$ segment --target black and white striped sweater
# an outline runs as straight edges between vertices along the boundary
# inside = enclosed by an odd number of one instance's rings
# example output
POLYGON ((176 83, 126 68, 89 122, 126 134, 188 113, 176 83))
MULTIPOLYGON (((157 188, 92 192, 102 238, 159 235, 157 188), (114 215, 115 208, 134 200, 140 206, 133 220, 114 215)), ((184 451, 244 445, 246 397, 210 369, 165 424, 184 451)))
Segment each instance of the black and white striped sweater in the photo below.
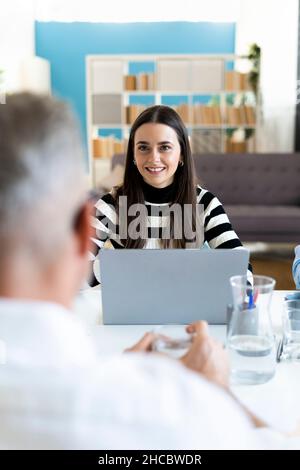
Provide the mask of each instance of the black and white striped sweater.
MULTIPOLYGON (((203 217, 204 225, 203 229, 204 243, 214 249, 233 249, 240 248, 242 244, 232 227, 227 215, 223 207, 218 198, 204 188, 197 186, 197 203, 201 204, 204 212, 203 217)), ((92 239, 93 251, 90 255, 90 259, 93 264, 93 275, 89 282, 92 287, 100 283, 100 276, 98 255, 101 248, 103 248, 106 242, 110 241, 111 246, 115 249, 122 249, 124 246, 119 236, 118 218, 116 208, 115 191, 114 190, 100 198, 95 204, 96 214, 92 221, 92 225, 95 230, 95 235, 92 239)), ((166 222, 163 215, 155 216, 152 215, 154 206, 170 206, 171 204, 174 189, 173 185, 160 189, 155 188, 145 183, 144 182, 143 188, 145 203, 148 215, 148 236, 144 249, 160 248, 161 231, 166 222)), ((248 276, 251 278, 252 265, 249 265, 248 272, 248 276)))

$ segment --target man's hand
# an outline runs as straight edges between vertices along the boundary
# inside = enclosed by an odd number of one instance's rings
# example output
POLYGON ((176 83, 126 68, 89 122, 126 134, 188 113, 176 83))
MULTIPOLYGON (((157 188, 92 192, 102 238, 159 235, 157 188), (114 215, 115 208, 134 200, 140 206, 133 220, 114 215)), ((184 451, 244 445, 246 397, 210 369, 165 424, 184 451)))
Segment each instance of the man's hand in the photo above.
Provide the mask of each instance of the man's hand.
POLYGON ((152 349, 152 345, 156 337, 156 336, 153 332, 148 332, 143 336, 141 340, 131 347, 124 350, 126 351, 123 352, 150 352, 152 349))
MULTIPOLYGON (((255 427, 266 427, 265 423, 257 417, 238 401, 230 391, 228 386, 229 380, 229 365, 228 356, 221 343, 209 336, 207 323, 203 321, 198 321, 186 327, 187 332, 193 335, 193 341, 191 346, 187 353, 180 359, 181 363, 190 369, 201 374, 210 381, 226 389, 229 394, 239 405, 251 420, 255 427)), ((148 352, 152 351, 152 345, 157 336, 155 333, 146 333, 140 341, 130 348, 126 349, 125 352, 148 352)))
POLYGON ((202 374, 209 380, 223 387, 228 388, 229 376, 229 363, 228 356, 221 343, 209 336, 207 323, 203 321, 199 321, 192 324, 187 327, 187 332, 193 334, 193 341, 189 350, 180 360, 186 367, 202 374))

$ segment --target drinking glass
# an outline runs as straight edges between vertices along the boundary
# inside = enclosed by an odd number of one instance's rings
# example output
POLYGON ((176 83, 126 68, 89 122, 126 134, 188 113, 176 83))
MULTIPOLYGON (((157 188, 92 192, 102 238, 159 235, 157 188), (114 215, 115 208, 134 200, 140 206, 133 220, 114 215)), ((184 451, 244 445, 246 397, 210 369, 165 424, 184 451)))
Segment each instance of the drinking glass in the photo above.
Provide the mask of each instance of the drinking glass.
POLYGON ((288 300, 284 302, 283 317, 283 342, 282 353, 280 359, 282 361, 300 361, 300 302, 299 298, 294 300, 288 300))
POLYGON ((186 332, 185 326, 181 325, 162 325, 157 327, 152 331, 158 336, 154 342, 153 346, 153 350, 166 354, 174 358, 180 358, 187 352, 191 345, 192 341, 192 335, 186 332))
POLYGON ((266 276, 253 276, 253 285, 251 286, 246 276, 232 276, 230 280, 233 296, 233 309, 228 327, 227 344, 231 365, 231 382, 234 384, 260 384, 268 381, 274 376, 276 364, 275 338, 272 330, 272 326, 270 316, 270 305, 272 293, 275 285, 275 280, 266 276))

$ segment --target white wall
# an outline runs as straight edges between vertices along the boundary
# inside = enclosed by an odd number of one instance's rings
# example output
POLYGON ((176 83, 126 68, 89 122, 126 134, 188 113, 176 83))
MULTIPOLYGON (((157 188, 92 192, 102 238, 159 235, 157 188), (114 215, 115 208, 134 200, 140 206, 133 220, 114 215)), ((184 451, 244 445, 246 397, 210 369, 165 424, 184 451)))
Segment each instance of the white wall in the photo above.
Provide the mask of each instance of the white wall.
POLYGON ((21 79, 20 68, 23 61, 34 56, 35 51, 34 40, 34 0, 4 0, 1 5, 0 10, 0 69, 4 69, 5 73, 5 90, 10 91, 20 90, 21 86, 21 79))
POLYGON ((294 126, 297 80, 297 52, 298 30, 298 0, 242 0, 240 4, 240 12, 237 25, 236 44, 236 52, 242 54, 246 52, 250 43, 256 42, 262 48, 261 77, 261 87, 263 103, 263 123, 259 137, 259 151, 293 151, 294 141, 294 126))
MULTIPOLYGON (((168 4, 172 0, 165 0, 163 12, 156 8, 164 18, 159 19, 171 20, 176 18, 200 20, 225 21, 237 19, 236 52, 246 54, 249 44, 256 42, 262 47, 261 87, 263 100, 263 125, 258 144, 261 151, 292 151, 294 142, 294 121, 296 97, 297 62, 298 6, 298 0, 212 0, 208 3, 204 0, 187 0, 180 8, 172 2, 172 9, 168 4)), ((88 13, 94 18, 99 14, 103 19, 104 6, 103 2, 88 0, 74 0, 71 10, 69 1, 47 0, 3 0, 0 12, 0 69, 6 69, 6 90, 11 91, 22 89, 24 77, 19 71, 25 60, 29 65, 35 53, 34 40, 34 22, 35 16, 47 19, 65 19, 75 16, 79 20, 88 13)), ((127 8, 130 15, 136 19, 138 15, 142 20, 141 9, 136 8, 136 0, 128 0, 127 8)), ((111 22, 114 9, 110 8, 106 12, 107 20, 111 22)), ((115 7, 118 2, 113 0, 110 5, 115 7)), ((124 1, 120 0, 120 4, 124 5, 124 1)), ((41 73, 42 78, 44 73, 44 68, 41 73)))
POLYGON ((100 0, 73 0, 70 9, 70 0, 36 0, 37 19, 47 21, 79 21, 102 22, 121 22, 152 21, 235 21, 239 6, 240 0, 186 0, 181 2, 172 0, 153 0, 147 3, 140 0, 112 0, 108 1, 100 0))

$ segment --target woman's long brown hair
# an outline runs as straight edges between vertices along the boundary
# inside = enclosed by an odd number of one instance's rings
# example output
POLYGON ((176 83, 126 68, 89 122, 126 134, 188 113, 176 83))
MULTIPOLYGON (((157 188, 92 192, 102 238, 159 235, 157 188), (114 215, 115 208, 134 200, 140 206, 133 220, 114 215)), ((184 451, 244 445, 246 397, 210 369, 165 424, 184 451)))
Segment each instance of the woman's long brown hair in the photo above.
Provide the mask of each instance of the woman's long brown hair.
MULTIPOLYGON (((183 166, 178 166, 174 176, 174 200, 169 202, 180 204, 183 212, 184 204, 190 204, 193 209, 192 214, 192 228, 195 232, 196 224, 196 193, 195 172, 187 130, 179 115, 170 107, 161 105, 158 105, 148 108, 140 114, 132 126, 130 133, 127 150, 124 179, 123 185, 118 188, 116 193, 117 211, 119 211, 118 202, 120 196, 127 196, 127 208, 136 203, 145 204, 142 186, 143 179, 134 162, 134 144, 135 134, 138 128, 144 124, 149 123, 157 123, 166 125, 174 129, 177 135, 181 150, 181 158, 183 162, 183 166)), ((181 239, 172 239, 172 235, 174 232, 174 221, 171 217, 170 226, 171 239, 162 240, 162 248, 185 248, 188 241, 184 236, 184 231, 181 239)), ((127 240, 121 240, 126 248, 143 248, 146 242, 145 238, 132 239, 128 236, 127 240)), ((133 217, 128 217, 127 226, 127 234, 128 232, 128 227, 133 217)))

